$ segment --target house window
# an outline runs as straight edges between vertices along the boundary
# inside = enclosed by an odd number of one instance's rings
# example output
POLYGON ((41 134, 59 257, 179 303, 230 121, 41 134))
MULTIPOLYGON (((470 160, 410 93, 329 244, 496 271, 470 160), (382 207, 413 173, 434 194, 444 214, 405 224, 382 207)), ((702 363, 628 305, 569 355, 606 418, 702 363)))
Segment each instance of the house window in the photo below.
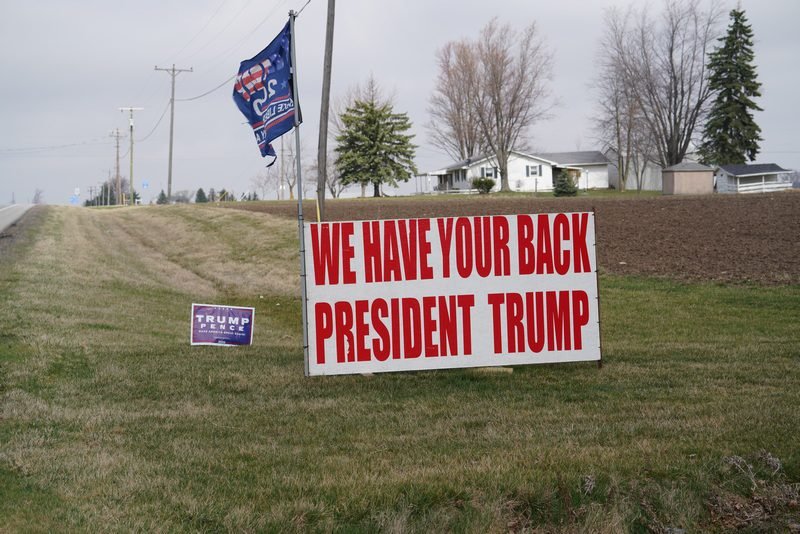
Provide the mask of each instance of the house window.
POLYGON ((484 178, 494 178, 496 175, 496 169, 493 167, 481 167, 481 177, 484 178))
POLYGON ((541 165, 530 165, 526 166, 526 177, 530 177, 541 176, 541 165))

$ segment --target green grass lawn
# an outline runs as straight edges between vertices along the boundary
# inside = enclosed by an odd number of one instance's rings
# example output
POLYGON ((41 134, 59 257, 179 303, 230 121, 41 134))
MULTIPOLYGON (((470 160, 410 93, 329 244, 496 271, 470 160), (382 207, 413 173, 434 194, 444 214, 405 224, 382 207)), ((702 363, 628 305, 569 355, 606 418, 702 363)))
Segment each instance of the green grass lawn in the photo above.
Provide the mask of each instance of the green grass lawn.
POLYGON ((604 363, 516 367, 511 374, 465 370, 318 378, 303 378, 295 221, 193 205, 112 210, 46 208, 33 212, 34 223, 0 259, 0 531, 120 530, 201 531, 565 531, 665 531, 668 527, 699 531, 787 531, 800 524, 800 328, 800 287, 688 285, 642 278, 600 277, 604 363), (255 345, 245 348, 189 347, 188 334, 191 302, 255 306, 255 345))

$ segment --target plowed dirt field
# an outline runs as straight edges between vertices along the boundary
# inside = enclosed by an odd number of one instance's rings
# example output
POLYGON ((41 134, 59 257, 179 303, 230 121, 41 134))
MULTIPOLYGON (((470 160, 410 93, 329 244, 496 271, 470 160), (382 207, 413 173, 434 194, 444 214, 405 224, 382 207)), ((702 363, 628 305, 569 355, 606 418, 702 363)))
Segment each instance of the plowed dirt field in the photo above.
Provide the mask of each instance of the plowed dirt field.
MULTIPOLYGON (((601 272, 662 277, 682 280, 775 285, 800 283, 800 192, 758 195, 725 195, 678 197, 569 198, 565 199, 506 196, 411 197, 403 198, 328 200, 326 204, 326 221, 529 213, 596 210, 598 263, 601 272)), ((297 205, 289 202, 225 203, 229 207, 269 213, 296 219, 297 205)), ((315 209, 312 201, 303 204, 307 222, 315 219, 315 209)))

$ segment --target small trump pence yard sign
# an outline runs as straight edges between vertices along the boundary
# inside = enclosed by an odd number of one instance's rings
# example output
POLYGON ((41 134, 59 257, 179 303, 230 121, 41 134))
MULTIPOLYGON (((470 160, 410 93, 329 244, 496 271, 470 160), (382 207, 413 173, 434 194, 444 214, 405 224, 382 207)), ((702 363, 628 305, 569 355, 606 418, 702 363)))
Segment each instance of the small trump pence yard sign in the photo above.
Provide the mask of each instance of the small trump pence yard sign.
POLYGON ((310 376, 601 360, 594 218, 593 212, 545 214, 312 223, 304 225, 307 305, 307 338, 306 369, 310 376))
POLYGON ((192 304, 191 333, 191 345, 252 345, 253 332, 254 308, 247 307, 225 306, 206 304, 192 304))

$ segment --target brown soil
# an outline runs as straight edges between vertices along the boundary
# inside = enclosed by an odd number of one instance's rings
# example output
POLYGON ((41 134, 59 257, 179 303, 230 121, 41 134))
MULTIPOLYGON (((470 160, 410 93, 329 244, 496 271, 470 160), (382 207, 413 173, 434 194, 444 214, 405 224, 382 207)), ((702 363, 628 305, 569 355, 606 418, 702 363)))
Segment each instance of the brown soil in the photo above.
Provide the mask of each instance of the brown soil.
MULTIPOLYGON (((725 195, 678 197, 573 198, 563 199, 516 196, 460 196, 456 197, 328 200, 326 206, 326 220, 353 220, 551 212, 596 210, 598 264, 601 272, 652 276, 692 281, 710 281, 730 283, 800 284, 800 192, 786 192, 761 195, 725 195)), ((297 216, 297 204, 288 202, 259 202, 255 203, 229 203, 226 207, 256 211, 292 218, 297 216)), ((307 220, 316 220, 314 202, 308 202, 303 205, 307 220)))

